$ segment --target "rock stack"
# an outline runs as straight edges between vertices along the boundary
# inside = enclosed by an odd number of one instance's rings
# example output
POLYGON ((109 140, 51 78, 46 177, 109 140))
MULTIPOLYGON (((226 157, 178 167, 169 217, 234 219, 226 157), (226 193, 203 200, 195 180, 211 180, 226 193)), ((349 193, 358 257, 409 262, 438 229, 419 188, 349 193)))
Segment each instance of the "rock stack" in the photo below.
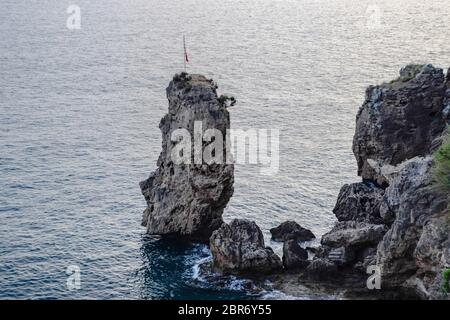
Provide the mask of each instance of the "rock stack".
MULTIPOLYGON (((189 150, 184 150, 184 157, 188 156, 188 162, 177 163, 172 155, 177 144, 172 135, 175 129, 185 129, 194 140, 195 123, 200 123, 203 131, 210 129, 218 129, 224 138, 226 134, 226 130, 230 128, 230 120, 228 111, 225 104, 221 102, 216 93, 217 86, 210 80, 201 75, 190 75, 183 73, 174 77, 166 90, 169 106, 168 112, 162 119, 159 126, 162 133, 162 149, 157 164, 158 168, 152 173, 148 179, 140 183, 141 189, 147 203, 143 216, 142 225, 146 226, 148 234, 157 235, 176 235, 200 241, 207 242, 213 231, 221 226, 223 211, 233 193, 234 171, 233 165, 225 163, 225 156, 221 163, 205 163, 202 156, 207 144, 205 140, 200 140, 200 163, 197 158, 199 153, 195 146, 195 142, 183 141, 185 143, 190 143, 189 150)), ((214 151, 226 155, 226 146, 223 142, 223 149, 214 151)))

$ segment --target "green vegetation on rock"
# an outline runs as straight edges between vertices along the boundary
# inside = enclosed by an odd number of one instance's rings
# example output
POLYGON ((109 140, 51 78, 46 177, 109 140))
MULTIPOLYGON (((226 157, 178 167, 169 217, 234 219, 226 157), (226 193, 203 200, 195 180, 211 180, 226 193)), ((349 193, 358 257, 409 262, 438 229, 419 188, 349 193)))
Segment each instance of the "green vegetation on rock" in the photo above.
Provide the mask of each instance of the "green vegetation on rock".
POLYGON ((450 293, 450 268, 448 268, 444 270, 442 274, 443 280, 441 287, 444 292, 449 293, 450 293))
POLYGON ((191 77, 187 74, 189 73, 183 72, 179 73, 181 74, 175 74, 175 77, 174 75, 173 79, 175 82, 182 81, 187 81, 191 80, 191 77))
POLYGON ((446 193, 450 193, 450 137, 448 134, 439 149, 434 153, 434 162, 433 173, 434 183, 438 190, 446 193))
POLYGON ((223 106, 228 107, 234 106, 235 105, 237 101, 236 100, 233 96, 230 97, 225 95, 221 95, 218 99, 219 103, 223 106))
POLYGON ((418 64, 410 64, 400 70, 400 75, 399 77, 395 79, 390 81, 389 84, 392 84, 402 82, 407 82, 413 79, 421 72, 424 67, 424 65, 418 64))

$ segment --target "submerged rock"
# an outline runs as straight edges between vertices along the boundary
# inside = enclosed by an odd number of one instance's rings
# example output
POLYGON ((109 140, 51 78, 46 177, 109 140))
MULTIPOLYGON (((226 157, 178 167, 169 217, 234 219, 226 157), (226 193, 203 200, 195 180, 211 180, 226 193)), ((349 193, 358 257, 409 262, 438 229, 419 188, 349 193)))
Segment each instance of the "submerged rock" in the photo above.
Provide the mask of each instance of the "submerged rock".
POLYGON ((287 221, 282 223, 282 224, 275 228, 270 229, 270 233, 272 234, 272 240, 275 241, 281 242, 293 239, 299 241, 309 241, 315 238, 315 235, 309 230, 304 228, 294 221, 287 221))
POLYGON ((290 270, 295 269, 299 269, 307 267, 309 263, 308 260, 308 254, 307 250, 303 248, 298 244, 297 240, 291 240, 284 241, 283 248, 283 255, 282 260, 284 268, 290 270))
MULTIPOLYGON (((194 123, 201 124, 202 130, 211 129, 216 129, 224 136, 230 125, 229 114, 225 106, 218 101, 215 84, 201 75, 192 75, 183 74, 175 76, 166 90, 169 103, 168 113, 161 119, 160 126, 162 134, 162 151, 159 157, 156 171, 152 173, 148 179, 140 183, 141 189, 147 203, 143 216, 142 225, 146 226, 148 234, 163 235, 178 235, 202 241, 207 241, 215 229, 219 228, 222 223, 222 213, 233 193, 234 169, 232 164, 226 164, 223 155, 222 162, 205 163, 202 157, 202 146, 207 142, 200 140, 200 162, 198 158, 199 152, 193 142, 183 150, 179 150, 178 143, 172 139, 173 132, 178 129, 183 129, 193 138, 197 133, 194 123), (185 161, 179 161, 178 155, 185 161)), ((215 153, 225 155, 226 147, 224 143, 215 153)))
POLYGON ((235 219, 229 224, 224 223, 218 230, 214 231, 210 239, 210 247, 213 258, 213 266, 214 270, 222 274, 266 274, 280 269, 282 265, 280 258, 276 255, 270 247, 265 247, 263 235, 261 231, 255 222, 244 219, 235 219))
POLYGON ((386 188, 387 180, 373 168, 385 165, 396 165, 415 156, 424 156, 431 153, 434 145, 433 141, 440 136, 446 125, 442 112, 446 88, 446 84, 443 70, 429 65, 410 65, 400 70, 400 78, 389 83, 376 86, 371 86, 367 89, 365 101, 357 114, 356 129, 353 141, 353 150, 358 166, 358 174, 364 179, 373 181, 386 188))

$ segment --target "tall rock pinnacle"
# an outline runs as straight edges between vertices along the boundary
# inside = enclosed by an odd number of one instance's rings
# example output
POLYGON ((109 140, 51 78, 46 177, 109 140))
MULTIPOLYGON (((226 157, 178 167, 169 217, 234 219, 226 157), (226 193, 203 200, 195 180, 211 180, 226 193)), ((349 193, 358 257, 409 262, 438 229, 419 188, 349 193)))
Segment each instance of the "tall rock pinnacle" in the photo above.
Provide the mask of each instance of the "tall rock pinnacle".
POLYGON ((233 193, 234 171, 234 164, 227 164, 225 160, 226 150, 226 132, 230 127, 229 113, 224 103, 219 100, 214 82, 201 75, 183 73, 175 76, 166 90, 169 103, 168 113, 162 118, 159 126, 162 133, 162 150, 157 163, 158 168, 150 176, 147 180, 141 182, 140 186, 147 203, 147 207, 144 212, 142 223, 146 227, 149 234, 182 236, 199 241, 208 241, 213 231, 223 223, 222 216, 223 211, 233 193), (212 155, 224 155, 213 161, 209 161, 203 156, 207 149, 211 151, 211 145, 219 143, 219 147, 213 149, 212 155), (214 138, 203 136, 204 132, 213 131, 207 129, 213 129, 218 134, 214 138), (178 131, 184 132, 182 139, 174 138, 174 133, 178 131), (178 153, 180 142, 187 148, 178 153), (181 155, 184 160, 174 159, 174 154, 181 155), (187 141, 187 136, 192 141, 187 141))

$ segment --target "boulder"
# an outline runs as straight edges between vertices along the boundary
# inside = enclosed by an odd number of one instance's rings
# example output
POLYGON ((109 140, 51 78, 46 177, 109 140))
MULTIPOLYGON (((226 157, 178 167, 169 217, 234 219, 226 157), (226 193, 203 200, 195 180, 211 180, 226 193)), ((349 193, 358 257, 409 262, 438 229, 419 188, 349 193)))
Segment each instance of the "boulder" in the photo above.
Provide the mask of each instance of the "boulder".
POLYGON ((341 189, 335 206, 333 212, 339 221, 350 221, 365 222, 375 224, 379 224, 383 222, 382 218, 380 216, 380 206, 382 198, 383 198, 384 190, 369 182, 364 182, 360 183, 346 184, 341 189))
POLYGON ((315 235, 309 230, 304 228, 294 221, 286 221, 279 225, 278 227, 270 229, 270 233, 272 234, 272 240, 275 241, 282 242, 293 239, 299 241, 309 241, 315 238, 315 235))
POLYGON ((265 274, 279 270, 282 265, 281 260, 273 251, 270 247, 265 247, 263 235, 261 231, 255 222, 244 219, 235 219, 229 224, 224 223, 219 229, 214 231, 210 239, 210 248, 213 259, 213 267, 215 271, 224 274, 265 274))
MULTIPOLYGON (((161 119, 160 126, 162 134, 162 151, 157 162, 158 168, 152 173, 148 179, 140 183, 141 190, 148 205, 143 214, 142 225, 146 226, 148 234, 182 236, 201 241, 208 241, 213 231, 222 225, 222 213, 233 193, 234 169, 233 164, 226 164, 223 156, 222 161, 207 162, 201 156, 202 146, 207 143, 200 136, 200 160, 198 160, 199 150, 195 147, 194 134, 198 136, 198 128, 201 127, 200 135, 207 129, 216 129, 224 137, 227 130, 230 126, 229 114, 225 105, 218 100, 215 83, 201 75, 188 75, 183 73, 175 76, 166 90, 169 103, 168 113, 161 119), (183 135, 183 147, 179 146, 178 137, 172 137, 176 129, 181 129, 186 133, 190 135, 191 141, 184 141, 183 135)), ((224 143, 219 149, 215 150, 216 154, 225 154, 226 147, 224 143)))
POLYGON ((284 242, 283 247, 283 255, 282 260, 284 268, 289 270, 292 269, 296 269, 305 268, 308 264, 308 254, 307 250, 303 248, 298 244, 297 240, 290 239, 284 242))
POLYGON ((358 173, 363 179, 373 181, 384 188, 389 184, 384 177, 375 171, 374 166, 395 165, 417 156, 424 156, 431 153, 436 145, 432 142, 440 136, 446 125, 442 112, 446 89, 446 80, 442 69, 436 68, 431 65, 409 65, 401 70, 399 79, 377 86, 370 86, 366 91, 366 98, 356 117, 356 128, 353 143, 353 150, 358 166, 358 173))
MULTIPOLYGON (((320 248, 315 255, 314 260, 323 260, 333 264, 333 268, 352 267, 360 271, 365 272, 362 268, 373 262, 376 252, 375 248, 383 237, 387 230, 386 226, 382 224, 371 224, 364 222, 346 221, 336 223, 332 230, 322 236, 320 248)), ((315 269, 310 269, 309 274, 313 273, 315 269)))
POLYGON ((378 225, 352 221, 346 221, 344 222, 338 222, 331 231, 322 236, 321 244, 333 248, 345 247, 347 249, 356 250, 378 244, 387 230, 386 226, 381 224, 378 225))

